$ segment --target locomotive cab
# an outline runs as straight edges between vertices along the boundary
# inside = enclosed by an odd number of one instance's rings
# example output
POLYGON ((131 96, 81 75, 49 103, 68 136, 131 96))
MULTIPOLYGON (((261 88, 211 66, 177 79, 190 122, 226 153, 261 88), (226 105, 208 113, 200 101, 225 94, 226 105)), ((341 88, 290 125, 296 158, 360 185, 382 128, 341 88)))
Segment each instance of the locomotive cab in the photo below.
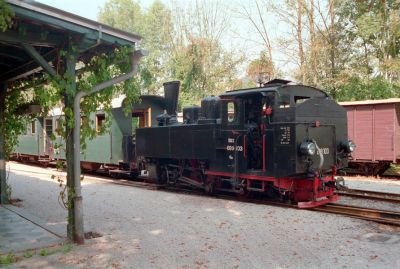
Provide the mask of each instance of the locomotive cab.
POLYGON ((345 156, 340 156, 340 147, 337 142, 346 140, 347 136, 346 125, 346 113, 344 109, 333 100, 325 93, 315 88, 298 85, 290 85, 280 89, 280 100, 275 106, 275 110, 271 120, 271 124, 275 125, 275 143, 278 159, 275 163, 276 169, 276 176, 289 176, 299 174, 329 173, 333 169, 339 169, 346 165, 345 160, 345 156), (308 144, 315 148, 315 153, 303 150, 308 144))
POLYGON ((262 170, 268 175, 279 177, 285 177, 303 174, 311 174, 331 171, 332 167, 341 168, 346 166, 346 156, 342 154, 343 150, 337 142, 346 141, 347 133, 346 128, 345 110, 320 90, 309 87, 297 85, 289 85, 278 88, 273 87, 229 92, 222 96, 223 103, 222 116, 222 130, 231 131, 231 136, 226 141, 234 141, 234 135, 240 133, 242 138, 237 141, 235 148, 243 152, 244 165, 239 165, 241 169, 262 170), (310 155, 301 148, 311 142, 319 151, 310 155))
POLYGON ((270 187, 290 194, 291 199, 297 201, 318 199, 310 204, 302 204, 303 207, 312 206, 336 199, 333 193, 336 171, 346 166, 348 156, 343 150, 343 143, 347 143, 346 118, 345 110, 329 97, 326 93, 315 88, 299 85, 274 84, 259 88, 231 91, 220 96, 223 103, 221 117, 222 140, 226 141, 225 150, 225 155, 221 154, 218 159, 226 159, 225 166, 210 167, 210 170, 230 171, 233 178, 246 178, 246 190, 264 191, 270 187), (269 183, 258 179, 259 177, 270 178, 269 183))

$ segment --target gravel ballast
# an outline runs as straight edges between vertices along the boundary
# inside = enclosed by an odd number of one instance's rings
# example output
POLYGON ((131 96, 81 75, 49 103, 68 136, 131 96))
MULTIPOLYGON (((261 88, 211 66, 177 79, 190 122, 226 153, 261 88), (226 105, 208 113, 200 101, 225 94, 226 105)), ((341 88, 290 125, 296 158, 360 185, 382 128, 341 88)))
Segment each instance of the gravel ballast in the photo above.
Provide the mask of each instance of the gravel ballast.
MULTIPOLYGON (((14 265, 19 268, 226 268, 400 268, 400 239, 399 230, 392 227, 347 217, 316 212, 222 200, 204 196, 197 196, 116 185, 94 177, 85 177, 82 190, 83 196, 85 230, 100 233, 102 237, 87 240, 84 246, 75 246, 69 253, 58 253, 44 257, 38 256, 22 260, 14 265)), ((55 179, 51 179, 51 175, 63 175, 55 170, 29 166, 11 162, 9 178, 14 198, 22 199, 21 208, 53 225, 66 228, 67 211, 59 205, 58 194, 61 189, 55 179)))

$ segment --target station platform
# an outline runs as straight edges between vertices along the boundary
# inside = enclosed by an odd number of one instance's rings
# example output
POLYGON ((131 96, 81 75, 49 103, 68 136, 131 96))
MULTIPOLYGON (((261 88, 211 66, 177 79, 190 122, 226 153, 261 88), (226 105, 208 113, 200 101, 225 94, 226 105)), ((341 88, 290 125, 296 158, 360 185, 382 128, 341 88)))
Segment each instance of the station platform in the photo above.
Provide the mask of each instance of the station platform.
POLYGON ((66 239, 63 234, 56 230, 48 227, 48 225, 35 217, 28 214, 18 207, 10 205, 0 205, 0 255, 11 253, 15 253, 55 246, 66 242, 66 239))

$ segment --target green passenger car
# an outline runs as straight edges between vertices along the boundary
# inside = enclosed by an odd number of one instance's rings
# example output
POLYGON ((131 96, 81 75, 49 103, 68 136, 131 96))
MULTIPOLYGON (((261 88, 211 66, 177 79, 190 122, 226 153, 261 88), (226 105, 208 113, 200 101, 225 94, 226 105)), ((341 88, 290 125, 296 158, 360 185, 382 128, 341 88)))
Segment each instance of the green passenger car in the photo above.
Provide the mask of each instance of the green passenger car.
MULTIPOLYGON (((86 141, 87 147, 81 154, 81 165, 84 170, 98 170, 101 166, 107 169, 114 169, 132 170, 136 169, 135 156, 135 130, 139 127, 148 127, 157 125, 156 117, 164 112, 165 106, 165 98, 158 96, 141 96, 141 102, 137 104, 132 104, 132 111, 127 116, 122 105, 122 98, 113 102, 111 125, 104 133, 97 135, 94 139, 86 141)), ((15 148, 13 157, 20 160, 35 161, 46 165, 55 161, 65 159, 65 146, 57 147, 56 145, 64 145, 64 141, 57 131, 60 127, 60 119, 62 117, 60 110, 54 109, 49 117, 40 117, 28 124, 26 133, 19 136, 19 145, 15 148)), ((99 130, 108 116, 105 112, 100 110, 90 115, 90 121, 94 123, 93 129, 99 130)))

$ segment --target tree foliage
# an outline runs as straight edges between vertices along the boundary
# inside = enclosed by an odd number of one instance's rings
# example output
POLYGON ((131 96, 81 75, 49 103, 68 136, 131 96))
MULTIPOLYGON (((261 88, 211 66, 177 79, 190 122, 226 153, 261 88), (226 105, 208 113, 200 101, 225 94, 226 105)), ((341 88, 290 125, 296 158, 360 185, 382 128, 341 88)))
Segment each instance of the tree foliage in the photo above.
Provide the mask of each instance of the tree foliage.
POLYGON ((273 79, 275 72, 274 64, 265 51, 262 51, 259 58, 254 60, 249 63, 246 71, 247 75, 251 80, 251 81, 256 82, 259 84, 264 83, 272 79, 273 79))
MULTIPOLYGON (((41 94, 35 97, 43 107, 45 115, 52 107, 61 106, 64 117, 60 121, 62 128, 60 134, 64 139, 73 134, 64 132, 65 127, 74 128, 74 115, 71 107, 62 105, 61 101, 66 96, 72 100, 78 91, 89 92, 94 86, 127 72, 130 68, 128 53, 132 52, 133 48, 126 48, 122 47, 107 54, 103 53, 93 56, 89 61, 78 63, 82 67, 77 71, 76 84, 76 90, 71 87, 74 78, 69 77, 69 73, 59 74, 54 77, 46 74, 46 80, 51 83, 45 86, 47 91, 35 90, 41 94)), ((107 113, 110 117, 106 117, 106 121, 100 134, 104 133, 111 122, 111 102, 114 97, 123 94, 126 96, 127 103, 137 102, 140 94, 140 91, 136 76, 119 84, 107 88, 101 91, 83 98, 80 105, 81 109, 81 147, 85 151, 87 139, 92 139, 99 134, 96 130, 94 121, 90 119, 90 114, 100 109, 107 113)), ((67 52, 62 52, 66 57, 70 57, 67 52)))
POLYGON ((363 60, 363 64, 367 67, 364 71, 363 75, 382 75, 387 79, 391 81, 400 79, 398 71, 398 60, 400 52, 400 2, 395 0, 387 1, 363 1, 359 2, 343 1, 338 5, 338 11, 340 15, 339 25, 345 27, 344 31, 347 41, 352 42, 353 55, 358 56, 353 60, 363 60), (377 64, 373 62, 377 59, 377 64))
POLYGON ((341 86, 337 98, 340 101, 367 100, 366 99, 376 100, 374 99, 382 99, 394 97, 399 97, 400 87, 392 83, 391 83, 382 76, 375 77, 369 80, 364 80, 360 77, 356 76, 352 76, 341 86))
MULTIPOLYGON (((128 54, 133 49, 129 48, 115 49, 114 53, 96 55, 89 61, 85 63, 81 62, 79 64, 81 68, 78 72, 77 78, 71 76, 67 73, 54 75, 44 74, 41 76, 32 77, 26 81, 19 81, 9 85, 5 97, 5 122, 6 154, 8 157, 18 142, 18 136, 26 132, 27 124, 35 118, 43 118, 48 116, 51 109, 57 107, 61 108, 64 116, 60 121, 62 129, 56 131, 65 139, 73 134, 65 132, 66 127, 74 128, 74 118, 72 107, 65 106, 63 103, 65 98, 72 100, 78 91, 90 91, 91 88, 100 83, 126 72, 131 67, 128 61, 128 54), (40 105, 43 110, 38 114, 27 114, 27 108, 32 104, 40 105), (76 78, 76 91, 72 86, 76 78)), ((81 127, 81 138, 82 148, 85 149, 87 139, 92 139, 97 135, 94 122, 89 121, 89 115, 100 108, 111 115, 111 101, 115 95, 125 94, 130 102, 137 102, 139 95, 139 87, 135 77, 122 83, 115 85, 95 94, 85 97, 81 103, 81 115, 83 120, 81 127)), ((60 51, 60 58, 70 57, 72 52, 60 51)), ((56 146, 65 151, 64 144, 60 144, 56 146)), ((110 121, 111 117, 105 118, 110 121)))
POLYGON ((139 70, 141 75, 140 86, 143 94, 155 94, 162 85, 170 76, 170 72, 167 67, 170 57, 168 53, 171 51, 171 46, 172 22, 172 18, 170 10, 160 1, 154 1, 148 9, 143 9, 138 2, 131 0, 108 0, 98 14, 98 21, 123 30, 141 35, 143 39, 141 46, 151 53, 141 61, 139 70))
POLYGON ((0 30, 4 32, 5 31, 12 25, 12 19, 14 16, 15 15, 13 10, 10 7, 5 1, 6 0, 0 0, 0 30))
MULTIPOLYGON (((273 43, 295 67, 290 76, 301 83, 310 84, 325 89, 335 98, 342 100, 357 100, 371 98, 399 97, 400 77, 400 2, 396 0, 379 1, 325 0, 286 0, 278 4, 274 1, 264 0, 262 4, 270 15, 277 15, 278 20, 289 30, 284 33, 280 33, 273 43)), ((258 24, 254 20, 255 29, 265 29, 268 25, 259 20, 258 24)), ((266 31, 271 33, 272 27, 266 31)), ((257 0, 259 6, 261 0, 257 0)))
POLYGON ((395 0, 381 1, 356 1, 342 0, 337 3, 336 8, 338 17, 337 26, 337 30, 340 34, 339 45, 346 49, 346 62, 343 69, 347 74, 346 79, 341 87, 341 93, 348 93, 350 89, 353 94, 347 95, 347 99, 353 99, 357 100, 396 97, 400 97, 400 2, 395 0), (355 85, 358 80, 359 84, 355 85))
POLYGON ((170 80, 178 80, 182 81, 180 107, 197 103, 206 95, 217 94, 231 86, 237 75, 237 67, 243 60, 242 55, 233 50, 227 50, 222 44, 222 40, 229 25, 229 19, 218 1, 196 1, 193 5, 168 7, 158 1, 153 2, 148 9, 142 9, 138 3, 132 0, 109 0, 101 10, 98 17, 102 22, 121 29, 140 34, 143 38, 142 47, 149 50, 150 54, 143 62, 140 67, 141 77, 140 85, 144 94, 153 94, 158 92, 164 82, 170 80))

